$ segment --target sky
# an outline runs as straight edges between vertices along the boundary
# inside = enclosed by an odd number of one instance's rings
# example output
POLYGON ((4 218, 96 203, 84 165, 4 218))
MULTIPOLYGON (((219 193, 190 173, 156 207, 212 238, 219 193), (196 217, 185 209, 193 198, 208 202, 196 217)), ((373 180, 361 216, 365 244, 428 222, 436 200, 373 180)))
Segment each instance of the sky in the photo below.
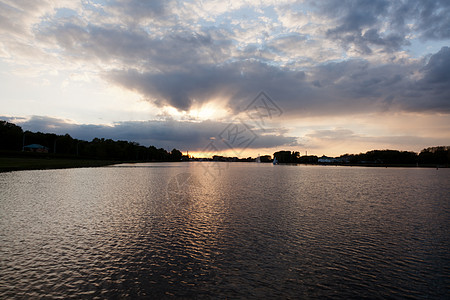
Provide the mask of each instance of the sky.
POLYGON ((152 145, 170 150, 174 148, 199 156, 213 154, 244 157, 271 154, 280 150, 299 151, 304 154, 337 156, 346 153, 358 153, 376 149, 419 151, 426 147, 450 144, 450 1, 331 0, 317 1, 253 0, 217 1, 127 0, 93 1, 0 0, 0 119, 15 123, 26 130, 68 134, 75 138, 90 140, 97 137, 134 141, 146 146, 152 145))

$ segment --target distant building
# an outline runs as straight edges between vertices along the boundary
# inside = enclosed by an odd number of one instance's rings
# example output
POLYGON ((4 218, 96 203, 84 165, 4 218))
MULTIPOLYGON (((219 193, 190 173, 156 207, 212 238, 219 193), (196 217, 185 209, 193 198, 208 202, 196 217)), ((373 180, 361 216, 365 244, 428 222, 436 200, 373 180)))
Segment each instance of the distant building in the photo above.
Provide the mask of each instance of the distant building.
POLYGON ((350 161, 350 157, 351 156, 346 155, 342 156, 338 158, 336 158, 337 162, 342 163, 349 163, 350 161))
POLYGON ((322 157, 318 158, 318 162, 321 163, 334 163, 338 162, 338 159, 332 157, 328 157, 324 155, 322 157))
POLYGON ((31 144, 23 147, 24 151, 32 152, 47 153, 48 153, 49 149, 49 148, 46 147, 39 144, 31 144))

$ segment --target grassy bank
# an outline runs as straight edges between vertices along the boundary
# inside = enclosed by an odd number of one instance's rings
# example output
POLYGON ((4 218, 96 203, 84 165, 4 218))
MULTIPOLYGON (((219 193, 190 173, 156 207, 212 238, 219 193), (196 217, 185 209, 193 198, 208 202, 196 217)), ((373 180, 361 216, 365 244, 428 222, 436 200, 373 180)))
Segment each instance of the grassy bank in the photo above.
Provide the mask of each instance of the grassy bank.
POLYGON ((55 158, 27 157, 0 157, 0 172, 4 172, 22 170, 54 169, 70 168, 91 167, 97 167, 120 163, 116 161, 97 160, 81 159, 55 158))

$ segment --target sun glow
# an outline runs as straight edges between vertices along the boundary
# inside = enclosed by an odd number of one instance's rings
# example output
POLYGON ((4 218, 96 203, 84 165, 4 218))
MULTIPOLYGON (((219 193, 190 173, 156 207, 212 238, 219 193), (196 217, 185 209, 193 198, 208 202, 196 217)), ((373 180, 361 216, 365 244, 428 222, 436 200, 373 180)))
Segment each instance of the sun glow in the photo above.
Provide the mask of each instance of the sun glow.
POLYGON ((179 120, 199 121, 212 120, 220 120, 226 118, 229 114, 229 110, 225 106, 221 104, 217 101, 211 101, 205 104, 196 106, 194 105, 190 110, 186 111, 177 110, 175 107, 169 106, 162 108, 162 116, 169 116, 172 118, 179 120))
POLYGON ((219 119, 226 117, 228 115, 228 111, 224 106, 219 104, 218 101, 212 101, 205 104, 198 108, 196 107, 192 108, 187 114, 191 117, 198 120, 219 119))

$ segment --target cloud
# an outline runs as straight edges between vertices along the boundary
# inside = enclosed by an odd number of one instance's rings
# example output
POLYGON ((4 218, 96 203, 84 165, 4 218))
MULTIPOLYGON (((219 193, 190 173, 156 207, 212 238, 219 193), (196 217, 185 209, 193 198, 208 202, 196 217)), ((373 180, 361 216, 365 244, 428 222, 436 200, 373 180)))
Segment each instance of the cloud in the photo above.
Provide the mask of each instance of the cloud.
POLYGON ((397 20, 396 23, 402 22, 406 23, 406 21, 416 20, 413 24, 412 29, 417 32, 419 32, 422 39, 425 40, 432 39, 430 40, 446 39, 450 39, 450 4, 447 0, 425 1, 416 0, 414 1, 408 1, 402 4, 398 7, 394 16, 397 20))
POLYGON ((30 34, 30 27, 34 22, 38 21, 40 16, 52 9, 48 2, 46 1, 18 0, 19 1, 4 1, 0 2, 0 32, 11 33, 17 36, 22 36, 30 34))
POLYGON ((142 1, 136 0, 115 0, 111 2, 107 8, 109 11, 113 12, 118 15, 123 16, 128 16, 129 20, 136 20, 160 18, 167 16, 169 13, 169 7, 171 2, 174 1, 162 0, 142 1))
POLYGON ((254 61, 242 61, 233 63, 216 66, 216 65, 197 66, 188 71, 158 73, 144 72, 138 72, 137 70, 117 71, 106 74, 107 78, 115 83, 139 92, 149 99, 153 96, 156 104, 165 105, 170 105, 182 110, 188 110, 194 103, 201 104, 217 98, 223 98, 230 101, 230 106, 239 112, 237 107, 241 104, 243 99, 250 100, 259 91, 261 86, 276 93, 288 94, 289 90, 282 92, 283 88, 290 84, 301 86, 305 72, 284 70, 254 61))
POLYGON ((349 139, 357 137, 358 136, 354 134, 354 132, 348 129, 338 128, 339 129, 328 130, 330 129, 324 130, 314 130, 313 132, 306 134, 307 137, 312 138, 318 138, 326 140, 340 140, 340 141, 349 139))
POLYGON ((242 103, 249 100, 261 87, 272 96, 283 109, 291 116, 298 116, 311 114, 320 115, 338 114, 347 115, 378 111, 423 111, 450 112, 450 104, 447 97, 450 58, 448 48, 444 47, 441 51, 431 57, 427 65, 420 61, 377 65, 365 60, 352 59, 340 62, 332 62, 309 68, 307 72, 293 70, 286 67, 273 66, 253 60, 235 62, 218 66, 210 65, 193 67, 188 71, 167 72, 163 73, 141 72, 134 69, 128 70, 117 70, 106 73, 105 77, 114 83, 142 94, 145 98, 161 106, 168 105, 183 110, 188 110, 195 104, 202 104, 217 98, 227 101, 230 108, 238 115, 242 103))
MULTIPOLYGON (((269 93, 290 118, 314 115, 351 115, 377 111, 408 111, 449 112, 448 89, 448 67, 450 60, 446 46, 428 60, 411 58, 403 51, 415 34, 426 40, 450 37, 448 22, 450 6, 447 1, 344 1, 330 0, 318 2, 306 1, 266 1, 208 2, 204 5, 190 2, 162 1, 115 0, 106 2, 86 2, 69 6, 70 1, 56 5, 51 2, 9 1, 0 3, 5 9, 0 22, 4 22, 3 30, 11 35, 30 36, 28 46, 40 50, 33 52, 23 42, 19 48, 11 42, 0 52, 20 56, 37 57, 42 52, 57 58, 58 66, 71 64, 76 71, 99 75, 111 84, 136 92, 144 99, 160 107, 171 106, 183 112, 212 101, 220 102, 235 114, 262 89, 269 93), (70 14, 61 10, 66 7, 73 8, 70 14)), ((47 59, 39 68, 50 68, 47 59)))
POLYGON ((427 64, 418 71, 422 79, 412 82, 407 91, 401 95, 403 97, 402 100, 407 106, 407 110, 426 111, 433 111, 441 113, 450 113, 450 47, 443 47, 439 52, 431 56, 427 64))
POLYGON ((125 28, 118 26, 110 26, 91 24, 85 24, 82 20, 76 19, 74 20, 63 20, 50 24, 43 25, 39 30, 38 37, 46 42, 58 44, 72 60, 78 60, 82 62, 100 63, 106 69, 117 67, 132 67, 155 72, 163 72, 182 69, 187 70, 193 65, 222 63, 226 58, 227 49, 231 44, 222 30, 206 29, 193 32, 180 28, 172 30, 163 36, 155 35, 140 27, 134 28, 125 28))
POLYGON ((359 52, 363 54, 371 54, 374 47, 380 47, 387 52, 393 52, 400 49, 404 45, 409 45, 403 30, 382 30, 388 21, 383 17, 387 14, 390 8, 389 1, 382 1, 364 1, 356 2, 344 1, 344 3, 335 1, 325 1, 325 5, 323 9, 328 15, 335 18, 335 26, 327 30, 327 37, 339 40, 345 49, 353 44, 359 52))
POLYGON ((424 74, 424 79, 423 79, 426 83, 437 84, 444 84, 449 88, 450 78, 450 47, 443 47, 439 52, 431 56, 427 65, 421 70, 424 74))
MULTIPOLYGON (((118 122, 111 125, 74 124, 67 120, 43 116, 33 116, 28 119, 20 118, 2 117, 0 118, 11 122, 15 122, 25 130, 38 131, 49 133, 64 134, 68 133, 75 138, 87 140, 91 140, 96 137, 109 139, 134 141, 146 146, 153 145, 159 148, 171 149, 176 148, 185 151, 200 151, 206 148, 214 137, 215 143, 215 147, 219 150, 231 150, 230 145, 233 146, 232 142, 224 143, 221 138, 227 139, 227 135, 223 132, 231 125, 241 123, 226 123, 208 120, 200 122, 166 120, 138 121, 118 122)), ((286 135, 286 131, 282 129, 278 130, 274 129, 264 132, 263 130, 249 126, 253 136, 257 138, 247 146, 249 149, 268 148, 276 147, 286 145, 290 146, 297 145, 296 137, 286 135)))
POLYGON ((393 52, 399 50, 402 46, 409 45, 411 35, 417 35, 424 40, 450 39, 450 6, 448 1, 422 1, 418 0, 398 1, 377 0, 357 1, 326 0, 314 5, 318 8, 318 13, 331 18, 332 22, 326 32, 328 37, 340 41, 343 47, 347 49, 351 46, 355 46, 358 52, 362 54, 371 54, 375 48, 379 48, 386 52, 393 52))
MULTIPOLYGON (((102 77, 111 83, 136 92, 146 100, 160 107, 171 106, 181 111, 186 111, 218 99, 238 114, 241 104, 263 89, 272 95, 291 116, 302 115, 356 114, 375 111, 449 111, 448 103, 442 100, 442 93, 434 94, 429 91, 432 84, 429 80, 418 81, 410 74, 416 74, 429 77, 431 65, 426 68, 423 61, 408 59, 396 59, 395 53, 408 43, 407 35, 412 31, 405 22, 410 19, 396 20, 406 17, 400 4, 377 0, 356 2, 325 1, 316 5, 315 15, 332 17, 325 32, 328 39, 340 41, 345 48, 355 45, 360 53, 370 56, 376 48, 393 54, 391 61, 370 60, 363 57, 339 59, 338 49, 321 47, 326 40, 296 32, 292 32, 270 36, 270 31, 276 32, 276 28, 262 27, 266 33, 255 33, 241 46, 240 31, 248 28, 252 33, 256 20, 243 20, 235 25, 227 23, 210 26, 185 27, 161 25, 158 20, 153 26, 140 24, 123 26, 101 22, 88 23, 82 18, 57 19, 39 28, 39 37, 62 48, 73 59, 100 65, 102 77)), ((146 14, 150 18, 169 18, 185 13, 173 2, 157 2, 147 5, 137 1, 114 1, 107 9, 118 23, 120 15, 135 16, 137 21, 146 14)), ((415 2, 411 2, 417 12, 444 13, 446 5, 426 7, 415 2)), ((249 5, 241 3, 232 9, 239 10, 249 5)), ((215 14, 225 14, 219 6, 215 14)), ((301 26, 306 26, 315 19, 308 15, 309 22, 301 26)), ((449 61, 445 55, 442 60, 449 61)))

